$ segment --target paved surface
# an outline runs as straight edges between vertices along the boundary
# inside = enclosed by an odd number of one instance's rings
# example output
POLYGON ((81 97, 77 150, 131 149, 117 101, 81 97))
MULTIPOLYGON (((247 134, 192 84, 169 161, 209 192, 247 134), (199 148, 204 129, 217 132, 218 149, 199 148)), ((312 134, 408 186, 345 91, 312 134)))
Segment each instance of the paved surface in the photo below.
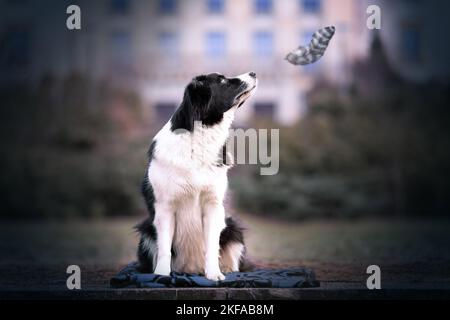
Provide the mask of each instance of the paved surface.
POLYGON ((342 290, 302 289, 121 289, 119 290, 83 290, 78 292, 56 291, 30 291, 25 294, 22 292, 0 292, 0 300, 5 299, 30 299, 34 300, 47 299, 80 300, 90 300, 94 299, 109 300, 211 300, 213 299, 218 300, 345 300, 354 299, 358 300, 379 299, 389 300, 389 299, 446 300, 450 299, 450 290, 418 290, 384 289, 375 291, 350 289, 342 290))
POLYGON ((450 298, 450 220, 376 220, 305 222, 283 222, 245 215, 244 220, 249 227, 247 241, 249 252, 262 266, 275 268, 295 266, 304 266, 312 269, 321 283, 321 288, 301 289, 133 289, 109 289, 109 279, 134 258, 138 239, 131 228, 140 219, 51 222, 10 222, 0 221, 0 298, 124 299, 328 299, 403 298, 450 298), (82 290, 75 292, 66 290, 66 267, 72 264, 80 265, 82 290), (367 267, 372 264, 380 265, 382 291, 370 291, 366 289, 367 267))
POLYGON ((409 266, 398 266, 386 268, 385 276, 382 285, 383 290, 368 290, 365 286, 366 275, 360 272, 360 265, 315 265, 317 276, 322 285, 318 288, 292 289, 260 288, 256 289, 212 288, 181 288, 159 289, 109 289, 109 278, 115 274, 115 270, 91 267, 82 269, 82 291, 71 291, 66 289, 66 277, 64 266, 50 268, 18 267, 2 268, 1 273, 3 279, 0 294, 0 299, 112 299, 195 300, 218 299, 244 300, 253 299, 347 299, 450 299, 450 275, 439 272, 441 269, 436 266, 434 271, 429 265, 426 271, 423 265, 409 266), (421 270, 423 276, 417 277, 418 273, 410 274, 404 271, 411 271, 415 267, 421 270))

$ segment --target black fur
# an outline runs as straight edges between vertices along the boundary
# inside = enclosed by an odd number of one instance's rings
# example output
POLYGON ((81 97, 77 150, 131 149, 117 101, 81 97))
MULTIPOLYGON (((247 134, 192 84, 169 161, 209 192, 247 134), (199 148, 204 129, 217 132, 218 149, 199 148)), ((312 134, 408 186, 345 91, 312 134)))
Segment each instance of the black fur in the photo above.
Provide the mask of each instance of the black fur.
MULTIPOLYGON (((134 227, 141 237, 138 248, 137 254, 140 267, 142 271, 152 272, 154 268, 153 264, 152 253, 148 251, 146 246, 143 245, 145 241, 157 241, 157 234, 156 229, 153 224, 155 214, 155 210, 154 206, 155 198, 152 186, 148 178, 147 172, 146 171, 141 187, 141 192, 145 200, 149 216, 146 220, 134 227)), ((149 148, 148 153, 148 166, 154 158, 154 151, 156 146, 156 142, 157 141, 153 140, 149 148)))
POLYGON ((246 83, 237 78, 226 78, 222 75, 215 73, 207 75, 202 75, 194 78, 185 90, 183 100, 179 107, 171 119, 171 130, 174 131, 180 129, 191 131, 193 130, 195 121, 201 121, 203 125, 212 126, 221 122, 223 118, 223 114, 236 104, 236 98, 248 89, 246 83))
POLYGON ((244 245, 244 251, 241 257, 239 267, 239 271, 243 272, 244 271, 250 271, 255 269, 255 265, 249 258, 247 254, 244 239, 244 234, 245 228, 236 219, 231 217, 227 217, 225 221, 227 226, 222 230, 220 237, 220 248, 222 249, 229 245, 233 243, 240 243, 244 245))
POLYGON ((140 241, 138 247, 137 255, 139 263, 139 269, 143 272, 152 272, 156 266, 153 266, 153 262, 152 255, 153 253, 148 251, 146 246, 144 245, 145 241, 155 241, 156 243, 157 238, 157 234, 156 229, 153 223, 150 219, 146 219, 141 223, 134 227, 140 235, 140 241))
MULTIPOLYGON (((150 217, 150 221, 153 222, 154 217, 155 213, 154 205, 155 199, 154 195, 153 188, 148 178, 147 172, 146 171, 141 187, 141 192, 145 200, 150 217)), ((156 142, 157 141, 153 140, 149 148, 148 153, 148 164, 149 166, 154 157, 154 150, 156 146, 156 142)))
POLYGON ((239 243, 244 244, 244 240, 243 233, 244 229, 236 220, 231 217, 227 217, 225 221, 226 222, 226 226, 222 231, 220 237, 220 247, 222 248, 226 246, 227 244, 232 243, 239 243))
POLYGON ((150 219, 153 223, 153 219, 155 214, 155 210, 154 205, 155 199, 152 185, 151 184, 148 179, 147 175, 145 175, 144 179, 141 186, 141 191, 143 196, 145 200, 149 215, 150 215, 150 219))
POLYGON ((153 160, 154 156, 154 150, 156 146, 156 140, 153 140, 149 147, 147 154, 148 158, 148 161, 149 163, 153 160))

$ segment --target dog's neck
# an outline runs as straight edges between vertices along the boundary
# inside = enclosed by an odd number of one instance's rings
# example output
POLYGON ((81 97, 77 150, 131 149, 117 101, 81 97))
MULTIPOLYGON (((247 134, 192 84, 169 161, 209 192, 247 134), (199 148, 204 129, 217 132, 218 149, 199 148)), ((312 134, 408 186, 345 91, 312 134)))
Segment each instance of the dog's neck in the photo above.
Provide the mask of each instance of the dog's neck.
POLYGON ((155 137, 156 143, 156 158, 182 167, 186 166, 215 167, 219 159, 219 155, 229 136, 229 130, 234 119, 235 107, 224 113, 223 118, 221 122, 211 126, 205 125, 200 121, 196 122, 192 131, 178 132, 171 132, 170 120, 155 137))
POLYGON ((197 161, 203 165, 216 165, 220 153, 229 136, 229 131, 234 118, 235 107, 225 113, 221 122, 212 126, 207 126, 200 123, 202 122, 197 122, 191 135, 192 151, 192 156, 194 161, 197 161))

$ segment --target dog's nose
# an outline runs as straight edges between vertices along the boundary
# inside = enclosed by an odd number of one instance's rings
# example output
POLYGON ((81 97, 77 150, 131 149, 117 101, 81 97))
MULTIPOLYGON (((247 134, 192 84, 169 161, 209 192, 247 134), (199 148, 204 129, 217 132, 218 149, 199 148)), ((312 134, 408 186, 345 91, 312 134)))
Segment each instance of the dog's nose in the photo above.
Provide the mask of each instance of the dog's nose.
POLYGON ((250 72, 249 75, 251 77, 256 78, 256 73, 254 72, 250 72))

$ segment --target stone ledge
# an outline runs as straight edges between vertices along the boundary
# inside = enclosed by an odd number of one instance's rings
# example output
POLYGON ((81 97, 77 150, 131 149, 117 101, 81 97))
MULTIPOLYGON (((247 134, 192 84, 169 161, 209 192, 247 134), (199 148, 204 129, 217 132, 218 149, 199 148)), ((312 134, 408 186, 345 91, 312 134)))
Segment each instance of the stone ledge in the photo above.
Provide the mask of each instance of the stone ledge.
POLYGON ((432 289, 428 290, 414 289, 393 289, 381 290, 343 289, 339 290, 315 288, 307 289, 243 288, 244 289, 224 288, 210 288, 206 289, 190 288, 171 288, 167 289, 115 289, 95 290, 67 291, 0 291, 0 300, 24 299, 41 300, 51 299, 72 300, 88 300, 92 299, 101 300, 328 300, 367 299, 450 299, 450 290, 446 289, 432 289))

